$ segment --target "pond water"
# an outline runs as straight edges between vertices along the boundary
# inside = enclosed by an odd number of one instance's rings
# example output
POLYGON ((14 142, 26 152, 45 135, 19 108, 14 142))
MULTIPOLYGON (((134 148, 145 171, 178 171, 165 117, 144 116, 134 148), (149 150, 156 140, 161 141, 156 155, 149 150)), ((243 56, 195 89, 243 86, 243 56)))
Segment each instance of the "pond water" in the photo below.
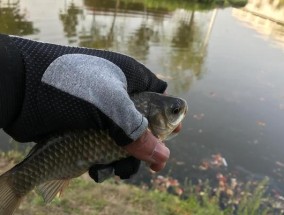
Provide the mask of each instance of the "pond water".
MULTIPOLYGON (((284 6, 273 1, 256 0, 250 3, 243 9, 232 9, 193 10, 187 4, 161 3, 154 3, 150 1, 130 1, 50 0, 27 0, 11 1, 0 1, 0 33, 20 35, 31 39, 66 45, 90 47, 117 51, 134 57, 142 62, 161 78, 169 83, 168 93, 183 97, 188 101, 190 111, 183 124, 183 129, 180 135, 168 142, 171 152, 171 160, 162 174, 169 174, 178 179, 215 178, 216 173, 233 174, 244 179, 270 177, 275 188, 284 191, 283 180, 284 170, 284 6)), ((7 150, 10 146, 8 142, 9 138, 2 132, 0 136, 2 150, 7 150)), ((150 175, 141 173, 133 179, 138 181, 150 175)))

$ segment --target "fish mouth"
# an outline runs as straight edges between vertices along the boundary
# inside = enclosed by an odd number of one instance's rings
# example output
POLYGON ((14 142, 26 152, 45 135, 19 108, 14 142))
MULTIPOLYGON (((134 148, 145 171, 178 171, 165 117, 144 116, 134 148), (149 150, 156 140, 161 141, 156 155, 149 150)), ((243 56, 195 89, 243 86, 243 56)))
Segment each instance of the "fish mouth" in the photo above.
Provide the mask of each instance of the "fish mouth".
POLYGON ((188 106, 187 101, 181 98, 179 98, 183 101, 184 105, 184 114, 183 112, 184 116, 187 114, 188 110, 188 106))

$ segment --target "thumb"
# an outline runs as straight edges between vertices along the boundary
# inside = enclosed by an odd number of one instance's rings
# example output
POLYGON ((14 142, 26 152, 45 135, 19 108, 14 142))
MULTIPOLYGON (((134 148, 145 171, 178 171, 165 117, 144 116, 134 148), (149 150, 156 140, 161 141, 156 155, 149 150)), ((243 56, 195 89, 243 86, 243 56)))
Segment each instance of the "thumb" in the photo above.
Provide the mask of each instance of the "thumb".
POLYGON ((163 169, 170 155, 170 151, 165 145, 165 144, 158 139, 148 130, 142 134, 142 136, 135 141, 128 145, 124 147, 129 154, 140 160, 142 160, 148 163, 150 163, 150 168, 155 171, 159 171, 163 169))

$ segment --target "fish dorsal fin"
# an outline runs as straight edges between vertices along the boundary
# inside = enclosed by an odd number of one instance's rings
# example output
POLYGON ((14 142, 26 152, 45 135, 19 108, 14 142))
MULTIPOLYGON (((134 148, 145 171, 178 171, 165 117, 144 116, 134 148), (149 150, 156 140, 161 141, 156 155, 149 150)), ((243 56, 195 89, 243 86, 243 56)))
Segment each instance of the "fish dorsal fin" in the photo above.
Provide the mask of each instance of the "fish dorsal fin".
POLYGON ((58 193, 60 197, 61 196, 64 190, 68 185, 69 184, 69 180, 52 180, 54 181, 49 181, 38 186, 37 189, 39 193, 43 198, 45 203, 49 203, 50 202, 55 198, 58 193))

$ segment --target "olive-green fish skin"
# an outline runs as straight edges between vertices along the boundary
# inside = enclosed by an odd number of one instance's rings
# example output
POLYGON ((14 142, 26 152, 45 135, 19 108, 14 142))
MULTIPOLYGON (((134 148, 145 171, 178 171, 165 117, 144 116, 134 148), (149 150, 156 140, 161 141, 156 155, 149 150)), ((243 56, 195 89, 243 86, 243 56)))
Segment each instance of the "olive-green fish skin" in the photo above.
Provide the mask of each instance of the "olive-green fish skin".
POLYGON ((86 172, 93 164, 107 164, 120 159, 127 157, 126 151, 122 148, 115 144, 114 140, 110 138, 107 132, 103 131, 97 131, 90 129, 88 130, 78 130, 66 133, 61 136, 55 138, 51 138, 44 146, 38 145, 28 157, 13 169, 13 176, 11 182, 16 193, 22 196, 34 189, 34 187, 46 181, 68 179, 74 178, 79 176, 86 172))
MULTIPOLYGON (((92 166, 96 164, 108 164, 128 156, 127 152, 116 144, 107 131, 90 129, 82 130, 68 131, 62 134, 57 134, 41 141, 34 147, 25 159, 0 177, 0 215, 11 215, 18 206, 25 195, 38 186, 42 192, 43 196, 47 202, 51 201, 58 192, 62 191, 64 181, 80 176, 87 171, 92 166)), ((147 92, 132 95, 131 97, 136 107, 148 120, 149 129, 158 137, 163 140, 177 127, 184 117, 187 111, 187 105, 185 101, 179 98, 147 92)))

